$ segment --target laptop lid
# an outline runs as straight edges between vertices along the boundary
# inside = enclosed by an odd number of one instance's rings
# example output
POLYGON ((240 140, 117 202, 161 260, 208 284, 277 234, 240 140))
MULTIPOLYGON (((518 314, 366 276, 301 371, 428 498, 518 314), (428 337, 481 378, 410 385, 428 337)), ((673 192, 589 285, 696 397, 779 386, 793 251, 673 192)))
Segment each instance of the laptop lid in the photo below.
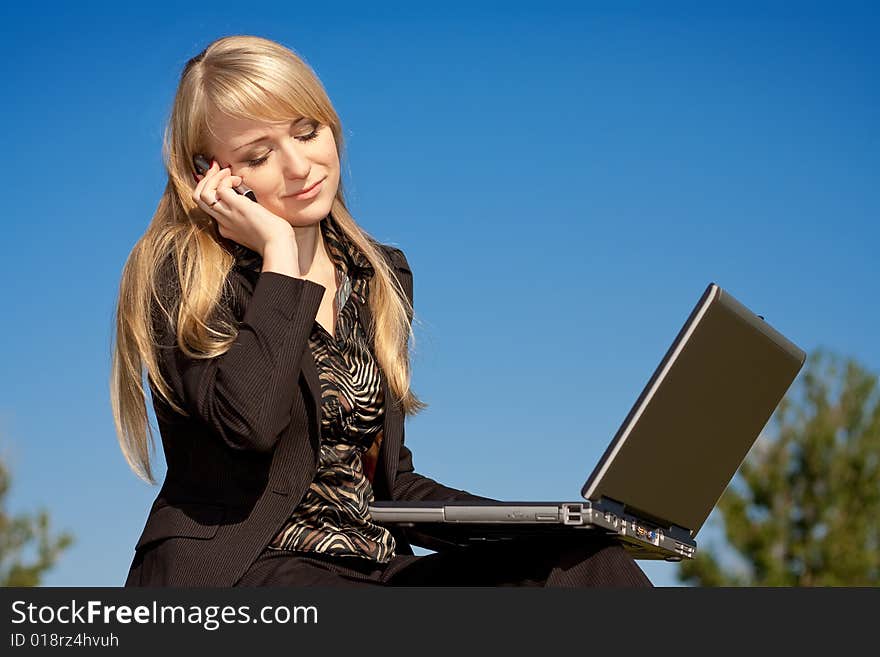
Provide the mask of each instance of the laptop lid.
POLYGON ((681 527, 695 537, 804 363, 805 353, 720 287, 711 282, 581 490, 584 499, 598 502, 604 499, 623 503, 628 511, 664 525, 681 527))

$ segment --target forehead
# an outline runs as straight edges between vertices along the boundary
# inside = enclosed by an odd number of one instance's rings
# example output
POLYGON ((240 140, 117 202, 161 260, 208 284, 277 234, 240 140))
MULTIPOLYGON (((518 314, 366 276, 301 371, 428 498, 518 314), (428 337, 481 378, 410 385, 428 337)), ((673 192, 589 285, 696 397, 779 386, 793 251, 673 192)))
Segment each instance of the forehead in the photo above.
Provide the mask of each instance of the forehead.
POLYGON ((289 125, 289 121, 270 121, 241 117, 235 117, 225 114, 219 114, 208 118, 209 132, 214 139, 232 148, 247 142, 251 138, 255 138, 278 129, 284 128, 289 125))

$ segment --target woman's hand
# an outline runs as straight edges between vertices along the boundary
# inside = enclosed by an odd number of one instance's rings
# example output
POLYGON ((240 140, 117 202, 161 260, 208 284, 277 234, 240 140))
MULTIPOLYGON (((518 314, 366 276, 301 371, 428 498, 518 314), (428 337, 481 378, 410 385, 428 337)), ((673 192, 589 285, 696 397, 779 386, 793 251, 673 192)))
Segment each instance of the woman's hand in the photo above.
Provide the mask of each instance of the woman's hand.
POLYGON ((239 194, 232 189, 242 183, 242 178, 231 174, 230 168, 220 169, 216 162, 212 162, 212 166, 204 176, 197 176, 198 182, 194 190, 192 199, 199 207, 216 220, 220 235, 264 256, 268 244, 284 243, 289 249, 291 244, 296 248, 296 243, 292 226, 287 222, 262 206, 239 194))

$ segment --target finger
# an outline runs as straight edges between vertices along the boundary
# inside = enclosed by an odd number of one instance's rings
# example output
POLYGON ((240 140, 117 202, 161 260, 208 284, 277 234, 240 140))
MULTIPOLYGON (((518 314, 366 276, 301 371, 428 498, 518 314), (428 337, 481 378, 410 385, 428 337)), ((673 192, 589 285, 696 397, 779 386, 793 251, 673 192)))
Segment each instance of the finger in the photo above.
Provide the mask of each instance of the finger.
MULTIPOLYGON (((217 199, 223 203, 224 212, 232 208, 236 207, 236 203, 238 203, 240 199, 240 195, 232 189, 231 185, 224 183, 216 190, 217 199)), ((220 206, 219 202, 215 207, 215 208, 220 206)))
POLYGON ((205 181, 205 177, 202 175, 197 175, 197 182, 193 191, 192 198, 197 203, 201 193, 201 191, 204 187, 205 181))
POLYGON ((216 180, 217 180, 219 185, 219 181, 226 179, 232 175, 230 168, 225 168, 218 171, 216 180))
POLYGON ((212 182, 215 178, 219 169, 219 165, 215 164, 217 163, 213 161, 211 166, 204 174, 202 180, 203 185, 202 189, 204 190, 207 186, 209 189, 212 185, 212 182))
POLYGON ((205 175, 206 187, 211 188, 215 185, 216 179, 219 174, 221 170, 218 164, 214 161, 212 161, 212 165, 208 170, 205 175))
POLYGON ((217 199, 217 187, 229 174, 229 170, 223 169, 209 174, 206 178, 205 186, 203 188, 201 192, 201 200, 210 205, 217 199))
POLYGON ((220 212, 228 212, 228 206, 222 204, 217 189, 210 187, 207 181, 211 180, 206 176, 202 182, 205 183, 197 196, 194 192, 194 200, 199 207, 205 212, 217 220, 221 217, 220 212))
POLYGON ((217 202, 212 204, 201 199, 196 200, 197 206, 210 216, 216 220, 218 220, 223 216, 219 213, 227 211, 227 207, 221 202, 221 199, 216 199, 217 202))
POLYGON ((217 173, 214 181, 213 192, 213 198, 211 202, 217 198, 221 189, 230 188, 229 178, 231 174, 229 169, 223 169, 217 173))
POLYGON ((212 163, 212 166, 206 171, 204 175, 200 174, 199 181, 196 186, 193 193, 193 200, 198 203, 203 191, 208 183, 215 168, 216 163, 212 163))
MULTIPOLYGON (((235 188, 239 186, 242 182, 241 176, 236 176, 230 173, 230 174, 223 177, 219 182, 217 188, 217 192, 219 195, 220 190, 229 190, 235 193, 235 188)), ((231 197, 227 197, 227 203, 231 197)))
POLYGON ((236 195, 238 196, 242 195, 236 191, 239 186, 243 184, 243 180, 241 176, 231 175, 227 179, 229 186, 236 195))
POLYGON ((236 177, 231 175, 231 173, 228 175, 226 175, 220 179, 217 185, 217 190, 224 189, 230 189, 237 185, 234 180, 236 177))
POLYGON ((209 186, 215 188, 221 183, 219 182, 223 180, 231 174, 230 168, 223 168, 225 169, 220 169, 213 175, 212 182, 209 186))
POLYGON ((224 218, 224 215, 229 214, 229 209, 227 205, 218 197, 215 203, 211 206, 211 210, 215 213, 215 218, 218 218, 218 227, 220 224, 219 218, 224 218))
POLYGON ((218 197, 209 203, 202 202, 201 205, 207 214, 214 218, 218 225, 228 217, 229 213, 229 208, 227 204, 225 204, 221 198, 218 197))

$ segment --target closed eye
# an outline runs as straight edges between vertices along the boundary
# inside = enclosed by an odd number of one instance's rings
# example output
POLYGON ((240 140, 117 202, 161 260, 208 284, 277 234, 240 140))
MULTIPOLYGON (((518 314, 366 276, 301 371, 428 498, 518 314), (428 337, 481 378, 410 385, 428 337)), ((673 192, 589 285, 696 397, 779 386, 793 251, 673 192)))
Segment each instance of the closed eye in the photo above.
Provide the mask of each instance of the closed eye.
MULTIPOLYGON (((312 124, 313 128, 311 132, 305 135, 297 136, 296 139, 304 143, 314 140, 317 137, 321 127, 320 123, 313 122, 312 124)), ((248 166, 255 168, 260 166, 266 162, 272 150, 270 150, 263 156, 259 158, 247 161, 248 166)))

